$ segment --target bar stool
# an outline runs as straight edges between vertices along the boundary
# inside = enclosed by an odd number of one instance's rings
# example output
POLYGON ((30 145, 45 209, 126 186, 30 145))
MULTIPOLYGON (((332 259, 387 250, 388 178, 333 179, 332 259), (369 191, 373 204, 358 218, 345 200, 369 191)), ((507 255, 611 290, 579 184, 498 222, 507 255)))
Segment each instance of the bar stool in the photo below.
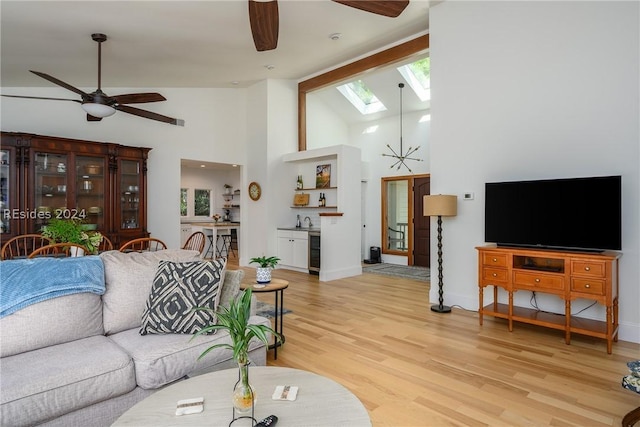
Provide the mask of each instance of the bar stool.
POLYGON ((217 246, 216 244, 217 257, 221 258, 228 256, 231 243, 231 234, 218 234, 217 237, 217 246))
POLYGON ((208 229, 204 229, 204 232, 209 242, 209 245, 203 257, 204 258, 208 258, 209 256, 213 259, 216 254, 217 250, 216 245, 214 239, 213 230, 208 229))

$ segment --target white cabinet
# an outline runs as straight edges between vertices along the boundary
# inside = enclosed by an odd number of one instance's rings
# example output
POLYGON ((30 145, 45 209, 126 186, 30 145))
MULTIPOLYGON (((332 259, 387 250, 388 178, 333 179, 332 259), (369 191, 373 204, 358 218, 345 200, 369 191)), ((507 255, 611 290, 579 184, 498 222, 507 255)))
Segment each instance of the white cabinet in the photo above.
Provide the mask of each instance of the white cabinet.
POLYGON ((308 268, 308 231, 277 230, 277 250, 281 265, 304 269, 308 268))
POLYGON ((181 224, 180 231, 180 235, 181 235, 180 239, 181 243, 180 246, 182 247, 185 243, 187 239, 192 233, 192 226, 189 224, 181 224))

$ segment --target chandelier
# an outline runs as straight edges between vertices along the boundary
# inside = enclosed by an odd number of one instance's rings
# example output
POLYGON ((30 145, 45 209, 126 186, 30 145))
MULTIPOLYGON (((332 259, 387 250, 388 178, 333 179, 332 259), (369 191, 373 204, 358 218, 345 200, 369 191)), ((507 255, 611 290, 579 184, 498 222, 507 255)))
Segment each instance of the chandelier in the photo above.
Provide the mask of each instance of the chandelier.
POLYGON ((392 170, 395 166, 399 171, 402 166, 406 167, 409 172, 413 173, 412 171, 406 163, 407 160, 420 161, 424 161, 419 158, 411 157, 420 147, 418 146, 414 148, 410 146, 405 154, 403 150, 403 139, 402 135, 403 121, 403 107, 402 92, 404 87, 404 83, 399 83, 398 86, 400 90, 400 148, 398 153, 388 144, 387 145, 392 154, 383 153, 382 156, 387 157, 391 157, 397 160, 390 166, 392 170))

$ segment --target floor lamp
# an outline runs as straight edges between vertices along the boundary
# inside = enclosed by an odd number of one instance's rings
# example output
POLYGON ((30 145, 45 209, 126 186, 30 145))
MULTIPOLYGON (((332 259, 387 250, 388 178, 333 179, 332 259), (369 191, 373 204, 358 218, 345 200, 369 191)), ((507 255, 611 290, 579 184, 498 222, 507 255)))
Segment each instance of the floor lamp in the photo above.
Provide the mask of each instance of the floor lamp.
POLYGON ((440 313, 447 313, 451 311, 451 307, 443 305, 443 288, 442 245, 442 216, 456 216, 457 212, 457 196, 453 195, 425 195, 423 198, 423 216, 438 216, 438 267, 439 304, 431 306, 432 311, 440 313))

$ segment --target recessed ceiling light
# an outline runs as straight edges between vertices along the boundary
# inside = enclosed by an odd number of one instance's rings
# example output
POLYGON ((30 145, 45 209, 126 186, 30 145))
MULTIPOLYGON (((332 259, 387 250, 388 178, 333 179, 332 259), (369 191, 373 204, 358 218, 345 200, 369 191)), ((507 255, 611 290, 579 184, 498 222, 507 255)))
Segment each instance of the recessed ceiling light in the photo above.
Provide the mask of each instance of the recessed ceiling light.
POLYGON ((237 81, 232 81, 231 84, 233 85, 237 85, 240 83, 237 81))
POLYGON ((342 34, 340 33, 334 33, 328 36, 332 40, 339 40, 342 36, 342 34))
POLYGON ((205 168, 207 166, 203 164, 200 165, 201 168, 205 168))
POLYGON ((238 165, 237 164, 233 164, 232 167, 238 167, 238 165))

